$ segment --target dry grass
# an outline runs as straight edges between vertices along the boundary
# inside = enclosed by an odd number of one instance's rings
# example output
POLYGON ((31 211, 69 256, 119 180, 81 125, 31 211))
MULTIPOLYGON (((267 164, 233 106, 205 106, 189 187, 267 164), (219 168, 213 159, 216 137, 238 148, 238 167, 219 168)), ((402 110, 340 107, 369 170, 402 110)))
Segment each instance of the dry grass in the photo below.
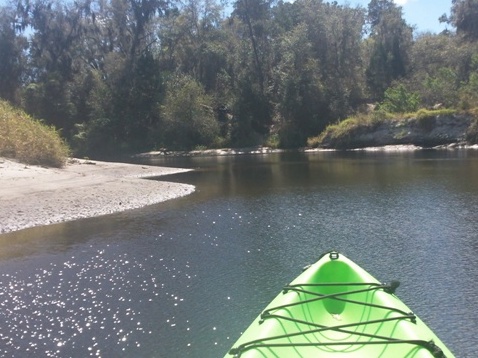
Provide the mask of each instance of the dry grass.
POLYGON ((56 167, 62 167, 65 163, 69 154, 69 149, 55 128, 48 126, 32 118, 24 112, 11 106, 7 101, 0 100, 0 156, 12 158, 27 164, 35 164, 56 167))

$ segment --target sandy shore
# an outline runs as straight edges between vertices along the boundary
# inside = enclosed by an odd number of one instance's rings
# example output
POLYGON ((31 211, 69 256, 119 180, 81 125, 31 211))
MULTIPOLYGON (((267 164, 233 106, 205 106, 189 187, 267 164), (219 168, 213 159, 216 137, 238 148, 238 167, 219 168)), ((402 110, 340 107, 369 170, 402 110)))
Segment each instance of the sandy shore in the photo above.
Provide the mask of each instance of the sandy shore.
POLYGON ((78 160, 72 160, 62 169, 40 167, 22 164, 5 158, 0 158, 0 233, 6 233, 31 227, 108 214, 137 208, 190 194, 194 191, 194 186, 185 184, 174 183, 144 179, 150 177, 154 177, 187 171, 187 169, 181 169, 107 162, 78 160))

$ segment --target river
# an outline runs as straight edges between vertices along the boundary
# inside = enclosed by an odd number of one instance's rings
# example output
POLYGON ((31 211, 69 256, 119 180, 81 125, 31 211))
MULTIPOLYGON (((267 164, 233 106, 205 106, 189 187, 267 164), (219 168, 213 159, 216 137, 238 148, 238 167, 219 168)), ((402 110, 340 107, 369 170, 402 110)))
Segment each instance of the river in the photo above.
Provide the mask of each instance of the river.
POLYGON ((124 213, 25 230, 0 236, 0 356, 11 357, 222 357, 245 328, 267 303, 308 264, 314 262, 323 252, 334 249, 342 252, 382 281, 400 280, 397 294, 427 323, 458 357, 476 357, 476 328, 478 324, 478 151, 425 151, 405 153, 289 153, 249 156, 215 157, 159 158, 147 164, 194 168, 195 171, 162 179, 196 184, 198 190, 188 197, 124 213))

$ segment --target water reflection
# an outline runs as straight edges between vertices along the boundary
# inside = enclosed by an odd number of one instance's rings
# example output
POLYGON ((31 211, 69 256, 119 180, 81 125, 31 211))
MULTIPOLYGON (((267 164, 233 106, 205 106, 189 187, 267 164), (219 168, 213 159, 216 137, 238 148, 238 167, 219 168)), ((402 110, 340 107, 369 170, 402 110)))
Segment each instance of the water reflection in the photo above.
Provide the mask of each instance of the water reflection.
POLYGON ((176 163, 170 158, 160 158, 144 161, 149 164, 164 165, 175 165, 196 169, 195 171, 171 176, 167 180, 192 182, 199 185, 202 197, 214 197, 218 195, 256 195, 274 190, 288 190, 294 187, 306 190, 325 188, 329 186, 346 186, 403 187, 412 186, 420 181, 429 182, 431 177, 440 181, 446 180, 458 190, 474 192, 478 191, 478 180, 468 180, 478 177, 478 151, 420 151, 409 153, 375 153, 355 152, 337 153, 333 152, 303 153, 281 153, 270 155, 227 157, 192 157, 176 158, 176 163))
POLYGON ((120 238, 122 230, 132 224, 137 213, 131 212, 127 213, 120 213, 96 218, 82 219, 74 221, 44 226, 36 227, 0 235, 0 260, 14 258, 27 257, 33 255, 60 252, 65 252, 73 246, 85 243, 92 234, 101 238, 101 233, 105 232, 109 235, 115 231, 120 238))

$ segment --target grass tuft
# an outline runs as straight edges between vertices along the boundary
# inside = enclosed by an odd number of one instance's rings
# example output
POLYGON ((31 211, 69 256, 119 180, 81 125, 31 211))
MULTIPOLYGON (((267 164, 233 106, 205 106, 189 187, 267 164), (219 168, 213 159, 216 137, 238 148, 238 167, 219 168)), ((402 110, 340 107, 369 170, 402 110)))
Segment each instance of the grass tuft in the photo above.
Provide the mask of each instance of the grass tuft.
POLYGON ((55 167, 61 167, 65 164, 69 154, 69 148, 54 127, 45 125, 41 121, 34 119, 21 110, 15 108, 5 101, 0 100, 0 156, 12 158, 26 164, 37 165, 43 165, 55 167))
POLYGON ((336 147, 346 147, 352 144, 354 136, 358 133, 365 131, 369 131, 378 126, 385 121, 393 118, 392 115, 384 111, 378 111, 370 114, 359 114, 332 125, 327 126, 323 132, 316 137, 308 138, 307 143, 309 147, 315 147, 326 144, 336 147))

